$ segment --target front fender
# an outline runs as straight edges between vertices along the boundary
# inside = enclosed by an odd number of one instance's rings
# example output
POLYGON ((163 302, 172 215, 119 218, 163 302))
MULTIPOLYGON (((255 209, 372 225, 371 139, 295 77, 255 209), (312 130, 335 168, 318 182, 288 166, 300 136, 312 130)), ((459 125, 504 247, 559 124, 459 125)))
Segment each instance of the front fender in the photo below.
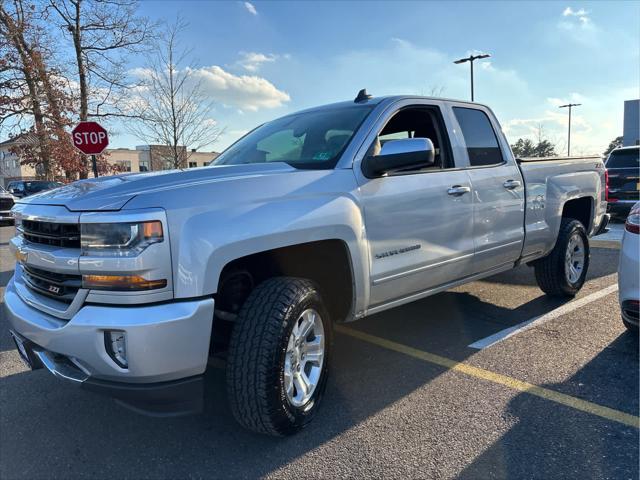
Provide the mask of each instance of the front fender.
POLYGON ((369 295, 367 278, 369 278, 365 232, 361 211, 353 198, 347 195, 313 195, 240 205, 232 208, 203 211, 193 215, 181 224, 180 239, 174 276, 175 297, 186 298, 210 295, 216 293, 221 272, 229 262, 250 255, 278 248, 324 240, 341 240, 347 245, 351 259, 356 303, 355 312, 362 311, 369 295))

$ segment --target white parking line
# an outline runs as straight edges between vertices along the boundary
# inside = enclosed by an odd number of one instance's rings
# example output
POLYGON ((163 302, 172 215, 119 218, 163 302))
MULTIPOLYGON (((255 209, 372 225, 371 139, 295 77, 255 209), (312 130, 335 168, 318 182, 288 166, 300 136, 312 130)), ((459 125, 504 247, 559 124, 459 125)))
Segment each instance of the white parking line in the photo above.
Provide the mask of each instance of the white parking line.
POLYGON ((469 345, 470 348, 479 349, 483 349, 496 344, 510 337, 559 317, 590 303, 610 294, 618 290, 618 285, 614 284, 604 289, 581 298, 565 304, 543 315, 536 317, 514 326, 498 332, 492 335, 477 341, 469 345))

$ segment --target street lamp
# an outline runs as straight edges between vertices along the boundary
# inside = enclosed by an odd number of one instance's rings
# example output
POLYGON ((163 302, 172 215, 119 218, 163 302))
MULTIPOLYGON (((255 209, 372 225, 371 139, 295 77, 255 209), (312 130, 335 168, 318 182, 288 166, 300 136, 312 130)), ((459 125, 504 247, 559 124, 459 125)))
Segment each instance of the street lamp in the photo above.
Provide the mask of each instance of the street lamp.
POLYGON ((571 119, 572 107, 580 106, 582 104, 570 104, 572 103, 564 105, 559 106, 559 108, 569 108, 568 130, 568 143, 567 156, 570 156, 570 146, 571 126, 571 119))
POLYGON ((474 101, 474 74, 473 61, 480 59, 488 58, 492 55, 486 54, 482 54, 478 55, 471 55, 468 57, 459 59, 453 62, 455 64, 461 64, 466 62, 470 62, 471 84, 471 101, 474 101))

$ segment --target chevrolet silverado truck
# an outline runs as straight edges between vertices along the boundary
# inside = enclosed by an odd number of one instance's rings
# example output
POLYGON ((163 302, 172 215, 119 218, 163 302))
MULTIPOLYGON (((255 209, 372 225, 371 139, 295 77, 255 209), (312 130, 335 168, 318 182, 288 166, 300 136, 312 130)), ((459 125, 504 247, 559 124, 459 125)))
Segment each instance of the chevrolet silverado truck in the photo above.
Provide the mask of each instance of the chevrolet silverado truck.
POLYGON ((9 242, 18 262, 5 294, 6 317, 21 356, 34 368, 46 368, 56 376, 87 389, 107 394, 128 406, 152 415, 190 413, 202 406, 202 378, 211 357, 220 353, 226 362, 226 385, 230 407, 239 423, 254 431, 275 435, 288 435, 308 424, 317 411, 328 379, 333 325, 362 318, 524 264, 532 266, 541 289, 549 295, 572 297, 582 288, 589 265, 589 238, 607 225, 605 171, 601 159, 567 159, 521 162, 515 159, 496 117, 488 107, 468 102, 409 96, 374 98, 362 91, 355 100, 294 113, 259 126, 224 151, 209 167, 87 179, 17 201, 13 210, 18 234, 9 242))

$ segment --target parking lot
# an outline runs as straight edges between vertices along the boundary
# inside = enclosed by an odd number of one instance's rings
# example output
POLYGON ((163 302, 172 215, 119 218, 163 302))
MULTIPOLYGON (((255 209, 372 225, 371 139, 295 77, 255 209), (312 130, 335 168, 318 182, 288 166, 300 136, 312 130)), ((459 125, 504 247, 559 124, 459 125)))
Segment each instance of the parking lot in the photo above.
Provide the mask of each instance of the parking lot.
MULTIPOLYGON (((261 476, 283 478, 391 477, 396 478, 638 478, 638 417, 639 401, 638 338, 627 332, 621 322, 616 290, 617 240, 615 235, 593 244, 588 281, 576 299, 569 303, 547 298, 536 286, 532 270, 525 266, 339 328, 335 338, 332 373, 322 409, 310 427, 292 438, 276 439, 248 433, 236 425, 226 402, 223 363, 213 361, 208 373, 206 410, 202 415, 168 419, 139 416, 102 397, 66 385, 43 370, 28 372, 21 362, 2 319, 0 334, 0 478, 183 478, 200 477, 237 478, 261 476), (503 331, 537 318, 525 327, 503 331)), ((0 281, 4 288, 12 273, 13 265, 7 246, 14 227, 0 227, 1 263, 0 281)))

